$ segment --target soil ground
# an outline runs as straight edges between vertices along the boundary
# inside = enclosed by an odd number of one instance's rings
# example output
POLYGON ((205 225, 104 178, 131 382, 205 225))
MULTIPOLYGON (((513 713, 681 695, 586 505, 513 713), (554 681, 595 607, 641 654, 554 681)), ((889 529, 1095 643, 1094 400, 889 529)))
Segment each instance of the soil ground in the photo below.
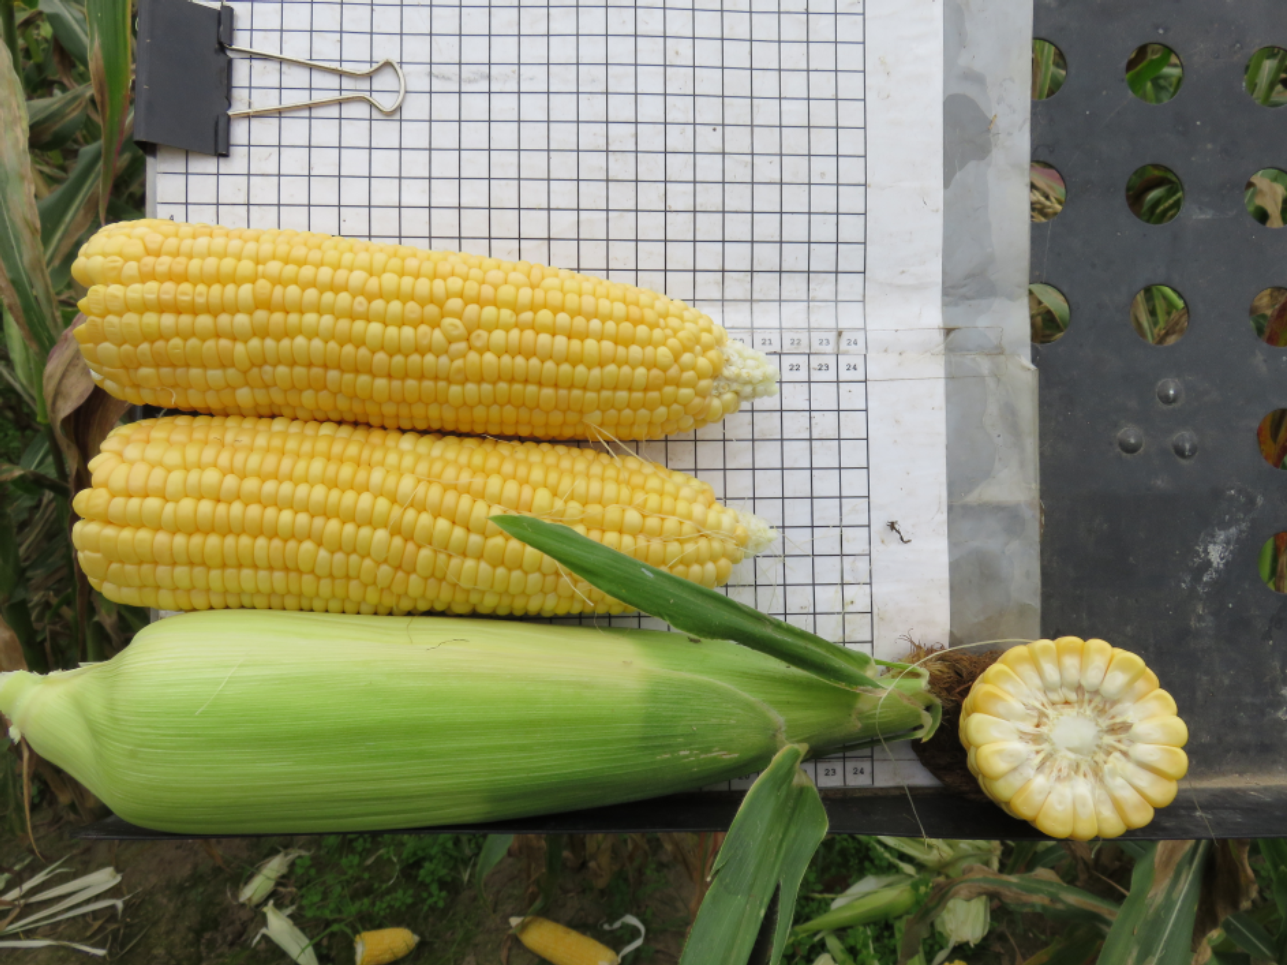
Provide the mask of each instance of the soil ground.
MULTIPOLYGON (((264 914, 236 903, 237 892, 262 860, 291 847, 313 852, 307 874, 287 873, 272 896, 279 909, 309 899, 334 914, 346 910, 346 876, 353 864, 344 853, 355 843, 346 838, 290 837, 161 842, 83 842, 71 837, 72 822, 36 815, 37 843, 45 860, 65 859, 68 872, 50 885, 111 865, 122 874, 122 884, 102 897, 128 896, 121 915, 110 909, 23 934, 21 938, 51 938, 109 948, 109 961, 145 965, 281 965, 289 959, 266 936, 254 947, 250 944, 265 922, 264 914)), ((468 861, 451 870, 451 879, 433 886, 444 900, 441 909, 411 899, 427 890, 415 878, 381 856, 351 872, 357 907, 376 915, 382 907, 408 905, 374 920, 311 919, 297 910, 291 918, 313 939, 321 962, 353 962, 352 935, 361 930, 395 926, 408 927, 423 938, 407 965, 532 965, 541 961, 508 937, 510 916, 523 916, 537 896, 545 862, 540 839, 521 840, 486 878, 482 896, 473 880, 465 881, 468 861), (400 873, 406 880, 372 881, 372 871, 400 873), (362 899, 383 887, 384 902, 362 899)), ((608 934, 597 926, 628 911, 642 918, 648 926, 646 945, 636 962, 677 962, 687 927, 694 886, 684 870, 657 838, 631 842, 647 849, 628 867, 618 867, 605 888, 596 888, 576 842, 571 841, 548 903, 540 913, 619 948, 636 935, 629 926, 608 934)), ((83 965, 92 958, 64 947, 5 953, 32 965, 83 965)), ((30 855, 24 835, 0 838, 0 872, 17 867, 30 855)), ((24 879, 44 864, 32 860, 20 872, 24 879)))

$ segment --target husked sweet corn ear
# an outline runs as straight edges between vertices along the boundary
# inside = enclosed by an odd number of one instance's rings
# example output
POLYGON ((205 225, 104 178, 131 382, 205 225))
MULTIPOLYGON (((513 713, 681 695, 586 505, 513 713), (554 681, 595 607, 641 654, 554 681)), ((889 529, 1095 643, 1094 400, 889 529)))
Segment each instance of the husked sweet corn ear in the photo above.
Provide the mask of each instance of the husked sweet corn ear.
POLYGON ((1063 637, 1012 648, 978 677, 963 705, 959 733, 970 767, 986 794, 1008 812, 1053 837, 1083 840, 1115 837, 1150 823, 1155 809, 1171 804, 1177 792, 1177 782, 1187 774, 1187 730, 1169 693, 1158 688, 1158 679, 1138 656, 1097 639, 1063 637))
POLYGON ((548 919, 532 916, 525 919, 511 918, 511 926, 515 927, 517 936, 525 947, 552 965, 618 965, 620 959, 616 952, 589 937, 548 919))
POLYGON ((733 339, 708 316, 679 301, 636 287, 525 262, 359 241, 307 232, 226 228, 141 219, 105 226, 83 246, 71 272, 89 290, 79 305, 88 320, 75 334, 97 384, 117 398, 160 407, 217 414, 355 422, 394 428, 547 438, 657 438, 717 422, 747 400, 776 392, 776 369, 764 355, 733 339))
POLYGON ((380 614, 431 611, 556 615, 623 611, 623 605, 559 569, 553 560, 500 531, 488 518, 496 513, 519 513, 563 523, 614 549, 710 588, 728 580, 735 563, 767 546, 774 533, 760 518, 720 506, 708 484, 636 457, 553 444, 408 433, 343 424, 229 417, 175 416, 115 428, 91 463, 92 485, 75 496, 74 544, 91 585, 114 601, 163 609, 256 608, 380 614))

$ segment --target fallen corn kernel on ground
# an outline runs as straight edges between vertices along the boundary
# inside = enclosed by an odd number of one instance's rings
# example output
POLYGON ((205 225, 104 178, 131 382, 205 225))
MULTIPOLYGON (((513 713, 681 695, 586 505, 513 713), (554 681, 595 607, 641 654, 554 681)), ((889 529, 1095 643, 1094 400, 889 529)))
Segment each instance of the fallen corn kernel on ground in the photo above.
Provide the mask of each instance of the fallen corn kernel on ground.
POLYGON ((531 916, 525 919, 511 918, 510 923, 521 943, 530 951, 552 965, 618 965, 620 959, 616 952, 593 939, 560 924, 539 916, 531 916))
POLYGON ((430 611, 556 615, 623 611, 623 606, 581 580, 571 581, 551 559, 500 531, 488 518, 496 512, 522 513, 565 524, 610 547, 709 588, 724 583, 743 556, 760 552, 775 536, 760 518, 719 505, 709 485, 641 458, 555 444, 407 433, 344 424, 178 415, 116 427, 91 463, 92 485, 75 496, 74 545, 91 585, 115 602, 173 610, 248 608, 387 614, 430 611))
POLYGON ((405 957, 411 953, 419 942, 419 937, 406 928, 396 927, 363 932, 355 937, 355 965, 386 965, 405 957))
POLYGON ((1189 735, 1174 702, 1139 656, 1099 640, 1064 637, 1011 648, 977 678, 962 708, 959 736, 968 753, 968 765, 986 794, 1008 812, 1054 838, 1112 838, 1150 823, 1156 809, 1172 803, 1189 764, 1183 748, 1189 735))
POLYGON ((776 393, 776 366, 693 307, 647 290, 536 264, 360 241, 307 232, 227 228, 140 219, 103 227, 82 248, 71 272, 89 290, 79 304, 88 320, 74 333, 97 384, 113 396, 138 404, 217 414, 355 422, 395 428, 555 439, 653 439, 715 423, 750 399, 776 393))

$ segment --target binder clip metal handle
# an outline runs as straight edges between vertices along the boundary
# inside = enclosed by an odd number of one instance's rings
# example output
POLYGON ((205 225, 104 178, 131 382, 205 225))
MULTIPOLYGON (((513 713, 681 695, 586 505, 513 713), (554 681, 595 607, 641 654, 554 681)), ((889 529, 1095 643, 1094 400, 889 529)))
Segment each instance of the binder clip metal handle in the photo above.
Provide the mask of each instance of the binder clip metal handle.
POLYGON ((397 62, 387 58, 365 70, 353 70, 266 51, 224 43, 224 49, 257 57, 268 58, 283 62, 354 78, 370 77, 386 66, 392 67, 396 74, 398 82, 398 93, 393 103, 386 107, 367 94, 354 92, 287 104, 238 110, 228 112, 228 117, 243 117, 284 112, 302 108, 321 106, 359 100, 365 101, 386 116, 394 114, 403 102, 406 92, 405 75, 397 62))
POLYGON ((230 153, 229 119, 362 100, 386 116, 398 111, 406 94, 406 79, 399 64, 388 59, 363 70, 353 70, 233 44, 234 10, 226 4, 214 8, 191 0, 140 0, 136 76, 134 139, 146 146, 162 144, 200 153, 226 156, 230 153), (348 92, 300 102, 231 112, 231 51, 357 78, 369 77, 387 65, 394 69, 399 84, 396 100, 387 107, 366 93, 348 92))

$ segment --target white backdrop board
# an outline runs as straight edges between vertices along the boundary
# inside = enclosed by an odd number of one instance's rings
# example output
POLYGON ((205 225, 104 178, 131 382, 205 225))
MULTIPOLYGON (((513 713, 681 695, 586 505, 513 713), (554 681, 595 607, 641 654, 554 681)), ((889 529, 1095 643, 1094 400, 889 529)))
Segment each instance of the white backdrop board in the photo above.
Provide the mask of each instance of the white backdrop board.
MULTIPOLYGON (((726 502, 768 518, 781 532, 775 549, 735 570, 728 594, 818 633, 888 659, 905 653, 908 640, 947 642, 949 611, 944 327, 942 313, 943 165, 943 5, 935 0, 746 0, 622 3, 310 2, 236 2, 236 44, 357 68, 388 57, 401 62, 409 90, 400 111, 387 119, 362 102, 231 121, 231 155, 222 159, 162 147, 150 164, 149 205, 154 216, 235 226, 294 228, 553 264, 663 291, 698 307, 781 364, 781 391, 704 430, 638 446, 639 453, 707 480, 726 502)), ((392 70, 363 83, 268 60, 236 59, 233 68, 233 109, 290 102, 349 88, 395 91, 392 70)), ((930 782, 904 747, 810 764, 820 787, 930 782)))

